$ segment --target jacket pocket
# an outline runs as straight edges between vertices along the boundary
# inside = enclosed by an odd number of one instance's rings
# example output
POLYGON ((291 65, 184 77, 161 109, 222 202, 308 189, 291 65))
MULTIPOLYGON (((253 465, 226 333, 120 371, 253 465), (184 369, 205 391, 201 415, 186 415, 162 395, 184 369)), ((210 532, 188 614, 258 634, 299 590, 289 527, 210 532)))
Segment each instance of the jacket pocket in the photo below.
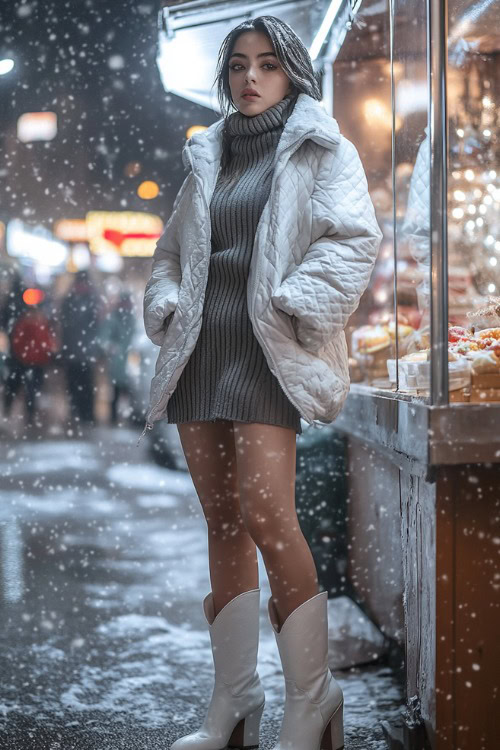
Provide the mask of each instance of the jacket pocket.
POLYGON ((279 308, 273 305, 273 309, 276 315, 283 320, 286 327, 288 333, 288 337, 297 342, 298 342, 296 331, 296 327, 297 321, 296 317, 285 312, 279 308))
POLYGON ((162 326, 158 330, 153 333, 149 330, 148 336, 153 343, 161 347, 163 343, 169 326, 173 317, 175 310, 164 319, 162 326))

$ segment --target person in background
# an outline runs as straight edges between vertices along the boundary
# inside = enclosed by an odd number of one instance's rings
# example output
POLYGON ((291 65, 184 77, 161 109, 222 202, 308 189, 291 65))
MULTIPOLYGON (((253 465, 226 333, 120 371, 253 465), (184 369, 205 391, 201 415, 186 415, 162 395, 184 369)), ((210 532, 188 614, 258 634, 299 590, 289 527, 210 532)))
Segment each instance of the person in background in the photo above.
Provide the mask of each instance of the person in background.
POLYGON ((74 420, 91 424, 95 421, 94 406, 94 366, 98 347, 97 336, 99 320, 99 300, 86 270, 77 271, 72 287, 62 301, 60 318, 62 342, 61 357, 66 374, 71 416, 74 420))
POLYGON ((122 290, 119 295, 118 299, 110 313, 102 323, 99 336, 100 345, 108 364, 108 373, 112 389, 110 421, 112 425, 116 425, 118 421, 118 404, 121 396, 129 393, 129 385, 127 369, 127 359, 135 329, 136 319, 134 312, 132 294, 127 290, 122 290))
POLYGON ((16 269, 10 268, 7 273, 2 274, 2 302, 0 308, 1 368, 1 381, 4 388, 4 401, 6 390, 11 386, 7 382, 11 373, 13 364, 10 352, 11 347, 10 340, 13 325, 21 313, 22 309, 22 296, 25 288, 20 275, 16 269), (5 276, 11 277, 10 282, 5 276))
POLYGON ((48 318, 43 311, 40 305, 29 305, 23 303, 20 313, 11 327, 10 340, 10 371, 5 383, 4 398, 4 417, 9 417, 14 399, 20 388, 24 385, 27 422, 28 426, 33 425, 35 415, 37 398, 42 390, 44 371, 57 349, 57 340, 48 318))
POLYGON ((0 310, 0 329, 6 333, 10 337, 13 326, 17 319, 23 311, 24 307, 23 298, 23 294, 26 288, 18 271, 9 271, 12 275, 12 280, 10 284, 10 288, 5 300, 0 310))

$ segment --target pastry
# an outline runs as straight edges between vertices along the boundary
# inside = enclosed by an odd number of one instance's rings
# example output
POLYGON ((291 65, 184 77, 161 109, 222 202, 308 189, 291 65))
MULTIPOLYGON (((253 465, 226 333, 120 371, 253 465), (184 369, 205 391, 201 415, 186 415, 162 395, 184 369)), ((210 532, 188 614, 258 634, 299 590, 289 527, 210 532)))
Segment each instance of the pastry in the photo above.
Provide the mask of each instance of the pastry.
POLYGON ((391 337, 386 327, 381 325, 365 325, 355 331, 353 335, 353 346, 355 342, 357 345, 356 350, 363 354, 372 354, 390 346, 391 342, 391 337))
POLYGON ((429 358, 430 349, 425 349, 419 351, 413 352, 405 355, 401 357, 401 361, 410 362, 424 362, 429 361, 430 357, 429 358))
POLYGON ((379 378, 387 379, 387 359, 391 356, 393 347, 389 333, 386 327, 379 324, 375 325, 365 325, 354 331, 352 337, 352 345, 353 355, 357 360, 365 378, 369 383, 379 378))
POLYGON ((459 326, 451 326, 448 330, 448 342, 456 342, 464 340, 471 340, 474 336, 472 331, 463 327, 459 326))
POLYGON ((477 332, 477 338, 482 339, 488 338, 497 340, 498 342, 500 339, 500 327, 496 327, 494 328, 488 328, 481 330, 477 332))
MULTIPOLYGON (((410 353, 402 357, 401 356, 401 361, 410 362, 426 362, 430 361, 430 349, 426 349, 419 351, 410 353)), ((456 353, 448 349, 448 361, 457 361, 459 358, 456 353)))

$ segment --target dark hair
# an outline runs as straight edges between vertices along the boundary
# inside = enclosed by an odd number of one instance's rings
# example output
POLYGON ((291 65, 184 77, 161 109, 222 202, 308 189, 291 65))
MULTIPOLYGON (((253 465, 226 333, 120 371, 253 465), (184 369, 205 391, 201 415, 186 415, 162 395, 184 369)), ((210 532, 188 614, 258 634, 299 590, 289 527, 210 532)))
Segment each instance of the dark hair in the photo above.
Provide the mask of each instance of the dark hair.
POLYGON ((230 152, 230 137, 227 131, 227 119, 232 109, 236 110, 231 95, 229 80, 229 61, 238 37, 243 33, 249 31, 262 31, 269 37, 276 55, 283 69, 291 81, 291 89, 295 94, 304 93, 317 100, 322 98, 320 86, 320 75, 314 71, 310 55, 302 41, 288 24, 275 16, 266 15, 246 20, 237 26, 226 36, 219 50, 215 80, 213 86, 217 85, 217 93, 221 111, 225 122, 222 132, 221 174, 225 174, 229 170, 230 152))

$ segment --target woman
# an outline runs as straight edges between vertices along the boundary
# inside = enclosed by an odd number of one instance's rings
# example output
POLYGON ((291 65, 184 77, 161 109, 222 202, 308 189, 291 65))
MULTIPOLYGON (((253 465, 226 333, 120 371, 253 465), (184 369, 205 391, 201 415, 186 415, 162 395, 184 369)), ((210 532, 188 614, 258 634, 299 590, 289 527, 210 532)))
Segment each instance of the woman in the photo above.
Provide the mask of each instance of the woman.
POLYGON ((222 750, 227 747, 257 747, 265 695, 256 670, 259 632, 259 582, 256 546, 262 553, 273 594, 267 605, 286 680, 286 703, 276 750, 337 750, 343 746, 343 694, 328 667, 327 591, 320 592, 313 557, 299 526, 295 505, 296 435, 301 431, 300 419, 330 423, 339 412, 349 387, 345 326, 369 280, 381 237, 357 151, 318 103, 321 96, 308 51, 290 27, 271 15, 240 23, 226 38, 220 50, 216 77, 223 118, 187 141, 183 151, 184 164, 191 168, 174 203, 173 213, 157 246, 144 300, 145 328, 150 339, 160 347, 145 429, 161 418, 177 424, 183 449, 208 524, 211 591, 203 601, 214 657, 215 683, 208 711, 199 730, 174 742, 172 749, 222 750), (230 101, 237 111, 228 115, 230 101))

